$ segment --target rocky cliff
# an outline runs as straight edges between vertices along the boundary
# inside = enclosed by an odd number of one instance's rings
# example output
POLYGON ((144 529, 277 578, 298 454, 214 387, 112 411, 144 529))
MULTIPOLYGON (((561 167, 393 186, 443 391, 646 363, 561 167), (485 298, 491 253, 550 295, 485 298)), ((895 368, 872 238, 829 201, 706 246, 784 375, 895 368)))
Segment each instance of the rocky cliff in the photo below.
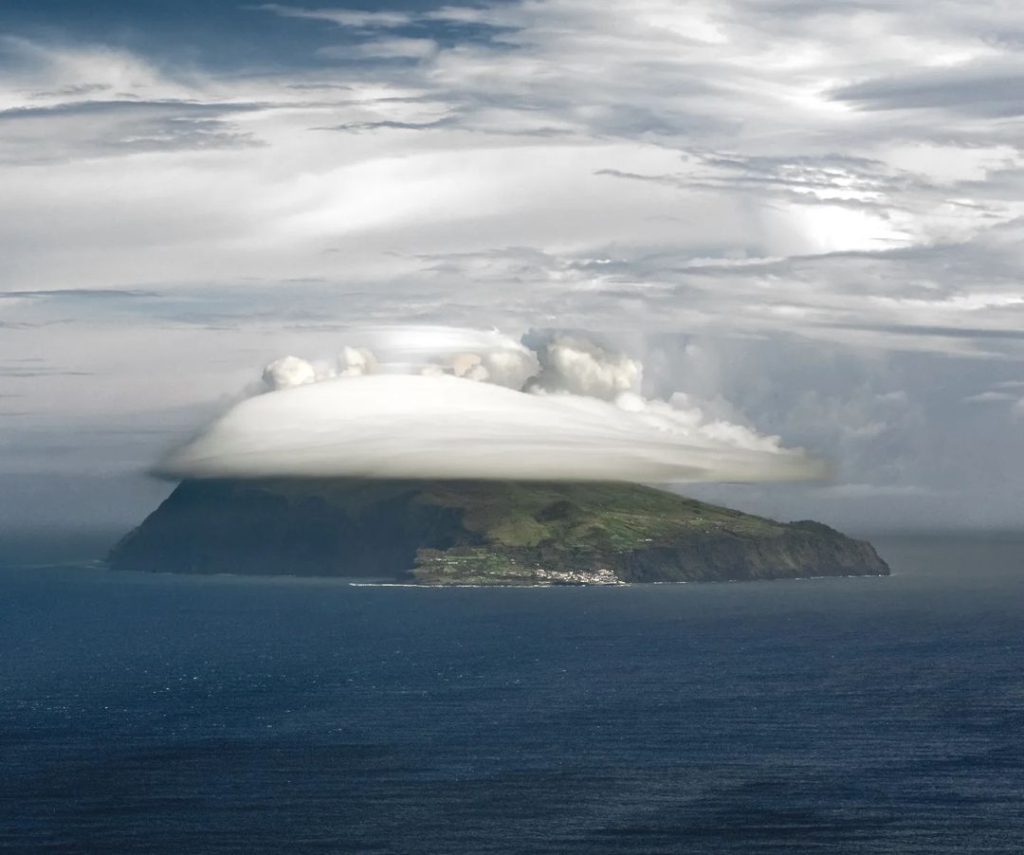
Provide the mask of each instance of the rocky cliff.
POLYGON ((108 561, 116 569, 164 572, 345 576, 442 584, 555 584, 737 580, 839 575, 885 575, 890 571, 868 543, 854 540, 813 521, 784 524, 637 485, 619 484, 453 481, 372 481, 331 479, 259 481, 185 481, 138 527, 113 548, 108 561))

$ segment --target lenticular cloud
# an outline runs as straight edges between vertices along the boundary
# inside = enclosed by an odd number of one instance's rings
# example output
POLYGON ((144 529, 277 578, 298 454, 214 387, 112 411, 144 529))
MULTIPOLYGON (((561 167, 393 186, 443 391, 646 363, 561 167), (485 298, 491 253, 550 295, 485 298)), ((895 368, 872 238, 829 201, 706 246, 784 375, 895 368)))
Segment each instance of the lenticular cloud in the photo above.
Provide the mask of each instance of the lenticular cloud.
POLYGON ((497 333, 431 328, 410 331, 376 330, 364 332, 333 361, 317 363, 287 356, 265 367, 260 393, 240 403, 156 467, 166 477, 346 477, 629 481, 648 482, 801 480, 822 477, 824 468, 801 451, 782 448, 777 437, 765 437, 737 424, 709 419, 682 395, 666 401, 644 399, 638 392, 643 369, 639 362, 581 337, 566 335, 530 336, 530 347, 497 333))

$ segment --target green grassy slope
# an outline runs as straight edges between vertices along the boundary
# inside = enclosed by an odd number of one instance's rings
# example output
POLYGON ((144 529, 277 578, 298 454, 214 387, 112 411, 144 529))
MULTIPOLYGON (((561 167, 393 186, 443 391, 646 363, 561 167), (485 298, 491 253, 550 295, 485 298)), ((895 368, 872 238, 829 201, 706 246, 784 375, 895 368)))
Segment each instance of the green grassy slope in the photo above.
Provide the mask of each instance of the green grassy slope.
POLYGON ((553 542, 569 548, 598 544, 615 549, 632 549, 643 543, 669 544, 684 535, 728 531, 738 535, 769 536, 782 532, 782 526, 769 520, 684 498, 674 494, 638 485, 597 483, 593 484, 500 483, 471 482, 452 485, 434 484, 424 491, 423 500, 437 505, 464 509, 463 523, 468 530, 479 533, 487 542, 514 547, 530 547, 553 542))
POLYGON ((481 541, 504 547, 535 547, 552 543, 568 549, 598 545, 614 549, 633 549, 644 543, 669 544, 684 536, 727 533, 742 537, 771 537, 784 533, 786 526, 772 520, 693 500, 662 490, 636 484, 595 482, 391 481, 336 480, 326 481, 292 481, 268 484, 268 488, 299 503, 316 496, 347 515, 359 515, 367 509, 387 503, 430 506, 458 511, 465 531, 481 541))

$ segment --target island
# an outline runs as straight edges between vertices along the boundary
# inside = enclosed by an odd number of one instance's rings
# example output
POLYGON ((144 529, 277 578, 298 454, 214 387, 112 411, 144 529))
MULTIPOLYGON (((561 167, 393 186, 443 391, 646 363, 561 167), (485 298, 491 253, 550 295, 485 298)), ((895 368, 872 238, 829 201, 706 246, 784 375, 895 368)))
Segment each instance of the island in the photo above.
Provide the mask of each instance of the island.
POLYGON ((111 550, 107 564, 118 570, 212 574, 334 576, 429 585, 517 585, 658 583, 889 574, 889 568, 869 543, 850 538, 818 522, 783 523, 694 500, 652 487, 621 483, 597 483, 319 479, 236 480, 183 480, 160 506, 111 550))

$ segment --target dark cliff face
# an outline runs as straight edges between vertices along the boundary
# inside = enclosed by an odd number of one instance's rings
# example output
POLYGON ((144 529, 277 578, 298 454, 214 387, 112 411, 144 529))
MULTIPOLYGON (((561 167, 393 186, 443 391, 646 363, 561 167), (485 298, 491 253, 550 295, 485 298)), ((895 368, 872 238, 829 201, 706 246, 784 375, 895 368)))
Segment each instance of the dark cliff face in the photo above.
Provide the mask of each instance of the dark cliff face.
POLYGON ((274 574, 402 579, 441 584, 704 581, 830 575, 885 575, 889 570, 868 543, 852 540, 820 523, 804 522, 786 525, 636 485, 487 482, 364 481, 362 480, 187 481, 112 551, 108 561, 113 568, 159 572, 274 574))
POLYGON ((414 566, 418 547, 446 548, 461 529, 460 514, 452 509, 412 502, 407 495, 375 495, 361 506, 339 507, 310 487, 317 482, 272 483, 245 481, 188 481, 181 483, 163 504, 113 549, 108 563, 116 568, 172 572, 349 576, 362 577, 393 576, 414 566))

